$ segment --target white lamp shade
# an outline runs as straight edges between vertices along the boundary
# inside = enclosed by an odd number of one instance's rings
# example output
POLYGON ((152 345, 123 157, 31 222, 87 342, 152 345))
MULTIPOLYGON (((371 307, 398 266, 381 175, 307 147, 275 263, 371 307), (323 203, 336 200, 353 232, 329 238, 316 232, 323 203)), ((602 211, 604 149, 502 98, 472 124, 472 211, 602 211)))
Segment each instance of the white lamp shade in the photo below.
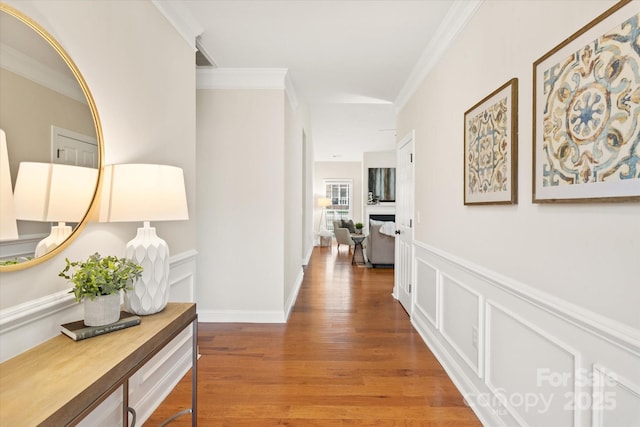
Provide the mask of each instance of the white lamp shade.
POLYGON ((99 220, 103 222, 184 220, 188 219, 188 212, 183 173, 181 168, 165 165, 141 164, 119 164, 105 166, 99 220))
POLYGON ((18 239, 18 234, 14 201, 11 177, 6 138, 5 132, 0 128, 0 241, 14 240, 18 239))
POLYGON ((329 198, 319 198, 318 201, 318 206, 321 207, 327 207, 331 205, 331 199, 329 198))
POLYGON ((138 229, 137 236, 126 245, 125 257, 134 261, 143 267, 142 277, 137 280, 132 290, 125 294, 125 306, 128 311, 141 315, 153 314, 163 310, 169 300, 169 249, 167 243, 156 235, 155 228, 150 227, 150 221, 188 220, 187 202, 182 169, 173 166, 146 164, 118 164, 104 166, 99 221, 105 222, 144 221, 144 226, 138 229))
POLYGON ((23 220, 51 222, 80 222, 87 212, 95 193, 98 176, 98 169, 70 165, 29 162, 21 162, 19 168, 14 195, 17 218, 23 220))

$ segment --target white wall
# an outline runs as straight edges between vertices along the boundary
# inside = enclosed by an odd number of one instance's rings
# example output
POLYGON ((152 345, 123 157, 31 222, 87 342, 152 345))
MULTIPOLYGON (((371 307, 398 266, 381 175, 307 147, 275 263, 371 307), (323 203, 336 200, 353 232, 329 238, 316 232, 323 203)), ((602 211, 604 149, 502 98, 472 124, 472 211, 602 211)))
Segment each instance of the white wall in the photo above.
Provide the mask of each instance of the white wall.
POLYGON ((313 180, 314 186, 314 215, 313 220, 314 226, 314 230, 317 231, 320 219, 321 211, 316 202, 318 197, 325 197, 325 190, 323 184, 323 179, 345 179, 354 181, 352 190, 353 196, 353 210, 352 217, 354 222, 363 222, 362 199, 362 162, 314 162, 314 176, 313 180))
POLYGON ((284 282, 284 309, 288 310, 294 305, 298 290, 302 283, 303 275, 302 265, 304 264, 302 256, 304 252, 303 249, 304 237, 308 230, 303 229, 305 213, 303 198, 303 165, 306 159, 303 158, 302 122, 296 114, 288 96, 283 94, 285 105, 284 114, 285 136, 285 145, 284 162, 285 166, 284 185, 285 196, 284 217, 284 269, 285 273, 284 282))
MULTIPOLYGON (((195 182, 195 84, 194 50, 174 29, 150 1, 123 2, 111 1, 71 2, 63 1, 11 1, 7 2, 32 18, 52 34, 71 56, 86 81, 95 101, 104 134, 104 163, 160 163, 178 166, 184 169, 190 220, 155 224, 159 235, 168 242, 172 255, 172 268, 186 258, 188 263, 176 271, 181 276, 169 278, 177 287, 171 298, 193 299, 196 237, 195 182)), ((134 237, 137 224, 88 224, 77 239, 58 256, 27 270, 0 274, 0 337, 3 360, 58 334, 60 323, 78 319, 80 308, 66 292, 71 286, 57 275, 64 265, 64 258, 77 259, 84 258, 96 251, 106 254, 123 255, 126 242, 134 237)), ((145 414, 160 402, 146 395, 145 407, 141 409, 145 414)), ((160 388, 169 390, 172 385, 170 380, 160 388)), ((173 374, 179 379, 185 369, 173 374)))
POLYGON ((280 90, 225 90, 199 89, 197 93, 198 149, 198 226, 199 232, 198 251, 203 262, 199 264, 198 276, 206 279, 198 288, 198 303, 209 320, 218 320, 226 314, 242 316, 278 315, 283 309, 285 206, 284 182, 285 178, 284 166, 284 92, 280 90))
POLYGON ((367 168, 372 167, 396 167, 396 150, 391 150, 389 151, 367 152, 363 152, 363 162, 365 173, 367 168))
POLYGON ((310 251, 307 230, 303 230, 303 224, 309 221, 308 201, 303 200, 303 156, 302 135, 306 121, 304 109, 294 108, 291 94, 284 89, 282 72, 271 70, 214 70, 200 73, 197 93, 198 141, 198 251, 203 262, 199 264, 198 276, 207 278, 198 286, 198 300, 202 321, 285 322, 302 282, 303 254, 310 251), (251 77, 263 73, 271 75, 274 89, 252 89, 251 77), (228 87, 225 79, 230 73, 240 76, 228 87))
POLYGON ((640 311, 632 301, 640 302, 640 287, 631 267, 638 259, 637 241, 640 236, 640 203, 599 203, 559 205, 535 205, 531 203, 532 63, 554 46, 611 5, 611 1, 589 1, 576 8, 573 1, 553 3, 557 13, 551 14, 536 1, 503 2, 487 1, 398 117, 399 136, 416 129, 416 211, 421 213, 422 223, 416 225, 416 238, 589 309, 636 328, 640 328, 640 311), (467 109, 511 78, 519 77, 519 148, 518 171, 519 203, 515 206, 464 206, 462 165, 463 129, 461 119, 467 109), (491 25, 498 18, 503 25, 491 25), (546 31, 539 31, 541 21, 546 31))
MULTIPOLYGON (((96 139, 96 132, 91 112, 87 104, 60 92, 61 88, 45 86, 0 67, 0 126, 7 134, 11 175, 11 182, 15 185, 19 166, 22 161, 39 162, 51 162, 51 139, 52 125, 79 133, 96 139)), ((50 233, 51 226, 45 222, 19 220, 17 223, 19 236, 23 239, 30 235, 35 235, 36 243, 50 233)), ((2 256, 8 259, 18 256, 33 256, 33 251, 27 254, 18 254, 4 255, 11 253, 4 244, 2 256)), ((81 93, 80 87, 76 85, 77 91, 81 93)))
POLYGON ((314 183, 313 170, 314 158, 313 138, 310 132, 311 127, 310 123, 309 108, 307 104, 301 104, 296 110, 297 119, 302 122, 302 129, 299 131, 303 133, 302 142, 303 149, 302 156, 303 162, 302 173, 303 177, 302 182, 303 187, 302 190, 303 195, 302 210, 303 222, 302 226, 303 232, 302 255, 303 265, 307 265, 310 259, 313 250, 314 242, 314 232, 315 230, 313 218, 314 212, 314 183))
POLYGON ((493 406, 489 425, 587 425, 599 416, 594 407, 563 410, 563 392, 573 392, 588 398, 593 388, 575 383, 574 371, 597 376, 599 372, 611 372, 619 377, 615 390, 619 408, 604 415, 605 425, 631 425, 612 421, 614 417, 640 420, 636 407, 640 407, 640 283, 637 268, 640 233, 640 203, 531 204, 532 163, 532 64, 542 55, 612 5, 613 1, 584 1, 577 7, 574 1, 553 1, 553 13, 539 1, 485 1, 461 34, 448 49, 398 115, 398 135, 405 135, 415 128, 415 211, 415 282, 413 321, 462 389, 476 397, 484 393, 493 398, 501 392, 517 397, 532 393, 555 394, 554 406, 542 415, 514 404, 493 406), (519 79, 518 205, 512 206, 463 206, 463 112, 514 76, 519 79), (537 369, 548 369, 556 373, 568 372, 571 380, 556 387, 536 384, 537 369), (477 331, 477 347, 473 346, 474 327, 477 331))
MULTIPOLYGON (((20 1, 9 3, 40 23, 63 45, 82 73, 95 100, 104 136, 104 164, 141 162, 172 164, 183 168, 191 219, 187 221, 161 223, 155 224, 159 235, 167 241, 173 254, 195 249, 195 79, 193 63, 193 51, 166 21, 151 2, 135 2, 127 3, 104 1, 73 3, 54 1, 20 1), (153 34, 155 42, 150 44, 147 37, 140 37, 140 16, 145 16, 145 32, 153 34)), ((96 251, 106 254, 122 255, 127 241, 134 237, 137 224, 95 224, 88 225, 80 236, 64 252, 44 263, 24 271, 3 273, 0 282, 0 308, 4 309, 71 288, 57 273, 63 268, 65 256, 73 259, 87 256, 96 251)), ((53 327, 49 334, 58 333, 57 327, 53 327)))

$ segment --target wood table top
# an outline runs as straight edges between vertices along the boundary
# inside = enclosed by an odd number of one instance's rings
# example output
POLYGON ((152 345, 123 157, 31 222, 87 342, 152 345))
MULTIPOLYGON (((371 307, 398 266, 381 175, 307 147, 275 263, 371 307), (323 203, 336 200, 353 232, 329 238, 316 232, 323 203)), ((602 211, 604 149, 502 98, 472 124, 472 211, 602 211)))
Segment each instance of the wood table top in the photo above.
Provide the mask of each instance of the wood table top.
POLYGON ((0 364, 0 425, 5 427, 40 425, 66 425, 80 414, 84 415, 110 394, 172 339, 197 318, 195 303, 169 303, 163 311, 154 315, 142 316, 140 325, 79 341, 75 341, 61 334, 19 355, 0 364))

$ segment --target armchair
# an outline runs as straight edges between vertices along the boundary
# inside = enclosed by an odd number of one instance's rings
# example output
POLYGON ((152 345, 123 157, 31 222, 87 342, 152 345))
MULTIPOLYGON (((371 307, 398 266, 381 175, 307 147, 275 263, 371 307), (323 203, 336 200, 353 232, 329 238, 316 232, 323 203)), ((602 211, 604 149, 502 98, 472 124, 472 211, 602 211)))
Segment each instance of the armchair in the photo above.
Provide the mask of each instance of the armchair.
POLYGON ((352 246, 356 243, 351 239, 350 234, 350 230, 347 228, 342 226, 342 220, 333 221, 333 228, 335 237, 336 237, 337 246, 338 250, 341 244, 346 244, 349 248, 350 251, 352 246))
POLYGON ((394 222, 370 220, 368 242, 366 249, 367 258, 373 267, 380 266, 392 266, 395 262, 395 238, 392 233, 385 229, 385 225, 392 230, 396 228, 394 222))

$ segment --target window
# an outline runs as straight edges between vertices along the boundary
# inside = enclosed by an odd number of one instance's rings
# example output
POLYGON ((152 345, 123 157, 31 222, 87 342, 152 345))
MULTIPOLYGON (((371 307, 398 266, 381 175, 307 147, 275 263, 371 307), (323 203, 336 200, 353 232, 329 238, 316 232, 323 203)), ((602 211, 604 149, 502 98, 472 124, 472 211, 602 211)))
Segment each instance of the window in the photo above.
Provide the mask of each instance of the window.
POLYGON ((331 205, 326 207, 325 224, 327 230, 333 230, 333 221, 336 220, 347 219, 351 217, 352 205, 352 180, 338 180, 324 180, 325 196, 331 200, 331 205))

